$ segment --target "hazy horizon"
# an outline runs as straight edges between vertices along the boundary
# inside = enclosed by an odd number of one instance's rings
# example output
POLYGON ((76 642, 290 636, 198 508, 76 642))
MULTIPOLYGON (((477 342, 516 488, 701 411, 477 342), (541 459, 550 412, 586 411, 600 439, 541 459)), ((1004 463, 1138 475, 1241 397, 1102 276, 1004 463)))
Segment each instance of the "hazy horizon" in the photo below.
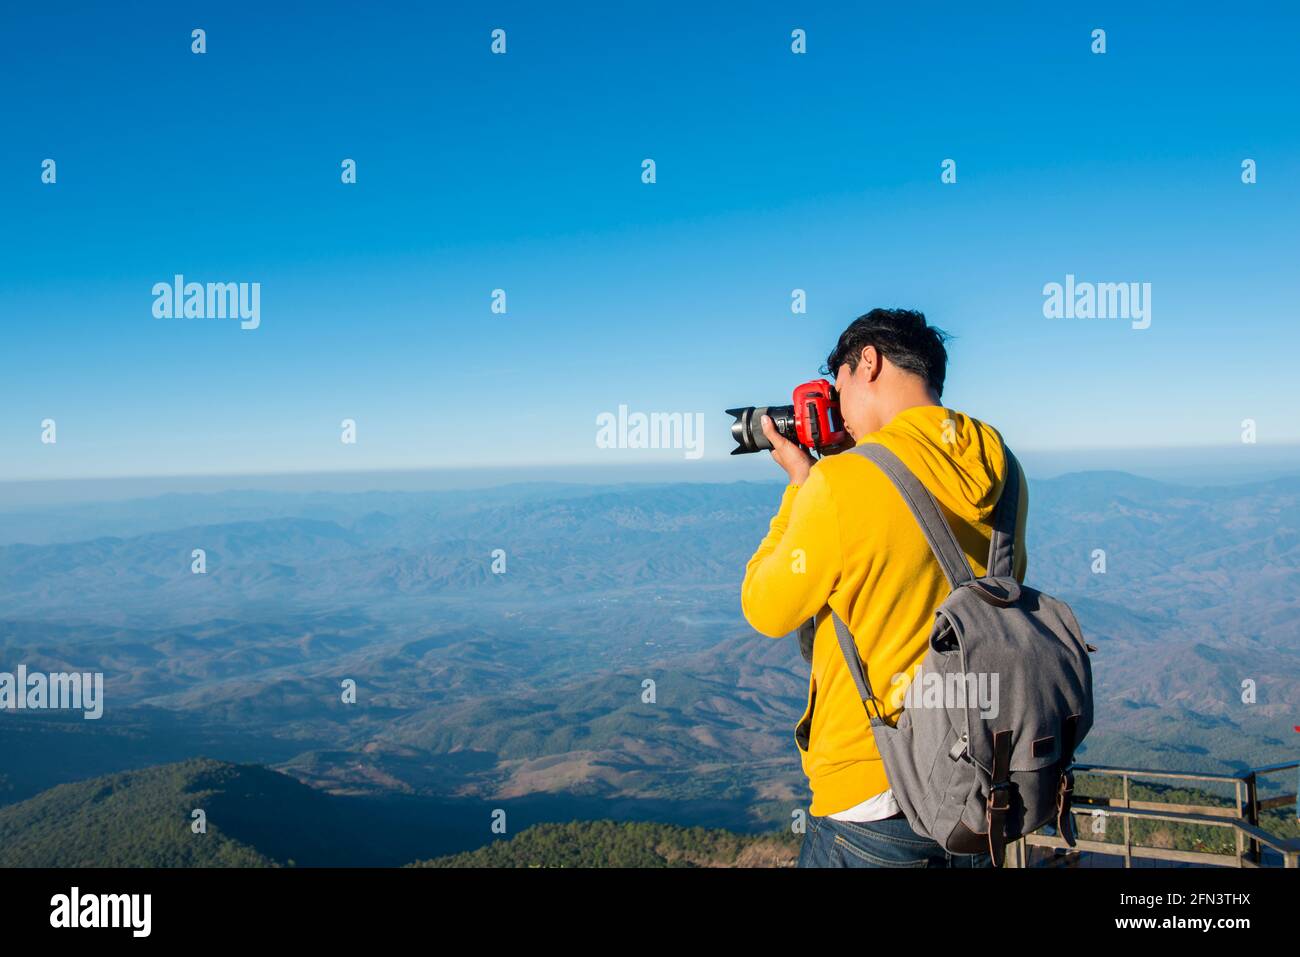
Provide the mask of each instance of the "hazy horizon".
MULTIPOLYGON (((782 482, 781 474, 765 452, 760 454, 693 461, 672 460, 659 453, 641 463, 580 462, 557 464, 524 463, 513 467, 475 466, 436 468, 244 472, 80 477, 68 476, 0 480, 0 511, 14 507, 103 502, 170 494, 235 492, 244 490, 297 492, 432 491, 474 489, 543 482, 598 485, 693 482, 782 482)), ((1194 486, 1241 484, 1300 474, 1300 445, 1185 447, 1159 449, 1016 450, 1030 480, 1046 480, 1077 472, 1120 472, 1173 484, 1194 486)))

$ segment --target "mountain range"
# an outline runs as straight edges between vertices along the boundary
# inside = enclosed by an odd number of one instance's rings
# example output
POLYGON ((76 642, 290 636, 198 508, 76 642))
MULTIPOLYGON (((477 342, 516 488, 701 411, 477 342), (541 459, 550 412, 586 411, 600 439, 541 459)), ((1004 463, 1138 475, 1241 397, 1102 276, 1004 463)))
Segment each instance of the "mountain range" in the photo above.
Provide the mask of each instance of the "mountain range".
MULTIPOLYGON (((59 785, 208 755, 238 765, 263 764, 332 799, 445 803, 477 820, 483 808, 510 801, 530 823, 601 818, 768 833, 808 799, 792 738, 807 688, 807 669, 792 640, 758 637, 739 615, 739 580, 781 494, 769 483, 584 485, 535 483, 469 492, 282 493, 265 491, 178 495, 91 505, 12 508, 0 513, 0 669, 103 671, 106 715, 96 722, 69 713, 0 712, 0 806, 25 801, 59 785), (206 573, 193 573, 195 548, 205 552, 206 573)), ((1294 757, 1300 702, 1300 477, 1233 486, 1186 487, 1117 473, 1079 473, 1030 484, 1029 582, 1070 602, 1092 644, 1098 719, 1079 757, 1092 763, 1222 772, 1294 757)), ((474 825, 463 847, 444 839, 430 854, 470 850, 485 839, 474 825)))

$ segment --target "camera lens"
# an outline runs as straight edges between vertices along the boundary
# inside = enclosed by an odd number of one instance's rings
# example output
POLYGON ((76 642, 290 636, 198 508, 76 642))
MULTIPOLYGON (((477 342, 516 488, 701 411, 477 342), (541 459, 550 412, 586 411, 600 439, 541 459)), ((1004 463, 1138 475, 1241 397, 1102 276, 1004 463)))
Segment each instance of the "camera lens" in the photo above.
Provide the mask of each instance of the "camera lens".
POLYGON ((797 441, 794 420, 794 410, 792 405, 768 407, 747 407, 725 410, 735 418, 731 426, 731 434, 737 446, 730 454, 737 455, 772 449, 772 445, 763 432, 761 420, 764 413, 771 417, 778 433, 793 441, 797 441))

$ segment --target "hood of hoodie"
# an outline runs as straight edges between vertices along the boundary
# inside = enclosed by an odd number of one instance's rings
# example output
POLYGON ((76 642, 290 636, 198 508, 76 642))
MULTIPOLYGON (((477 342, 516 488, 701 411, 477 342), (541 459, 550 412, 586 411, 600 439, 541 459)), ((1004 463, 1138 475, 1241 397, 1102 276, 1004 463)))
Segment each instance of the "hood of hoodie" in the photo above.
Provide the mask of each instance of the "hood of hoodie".
POLYGON ((955 514, 972 521, 990 521, 1006 476, 1007 460, 1002 437, 993 427, 951 408, 940 406, 916 406, 899 413, 886 426, 858 442, 877 441, 890 447, 945 507, 955 514))

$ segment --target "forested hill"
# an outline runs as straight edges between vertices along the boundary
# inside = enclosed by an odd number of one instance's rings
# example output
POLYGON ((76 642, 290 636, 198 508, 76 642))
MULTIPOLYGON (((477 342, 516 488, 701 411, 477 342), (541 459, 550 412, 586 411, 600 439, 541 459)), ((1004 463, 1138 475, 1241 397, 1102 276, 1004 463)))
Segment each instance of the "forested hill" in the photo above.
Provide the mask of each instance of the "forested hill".
POLYGON ((191 832, 192 811, 221 807, 232 792, 262 791, 277 778, 306 792, 311 791, 286 776, 252 766, 239 766, 201 759, 59 785, 28 800, 0 810, 0 866, 113 867, 246 867, 273 866, 275 862, 253 847, 211 822, 205 835, 191 832))
MULTIPOLYGON (((429 855, 451 853, 478 845, 485 825, 472 835, 456 829, 466 810, 450 802, 379 799, 329 794, 264 766, 198 759, 118 773, 55 787, 0 811, 0 866, 114 867, 397 866, 429 855), (192 826, 196 809, 204 813, 206 832, 196 833, 192 826)), ((484 817, 476 805, 475 818, 484 817)))
POLYGON ((799 854, 800 838, 794 834, 744 835, 725 830, 639 822, 594 821, 536 825, 509 839, 501 839, 477 850, 415 863, 416 867, 476 867, 499 868, 545 867, 627 867, 648 868, 691 867, 794 867, 799 854))
MULTIPOLYGON (((378 800, 327 794, 265 767, 200 758, 61 785, 0 811, 0 867, 225 867, 399 865, 426 858, 415 866, 720 867, 791 866, 798 855, 798 837, 737 834, 723 829, 602 821, 536 825, 470 852, 431 857, 430 850, 447 845, 448 807, 439 803, 378 800), (196 808, 206 815, 206 833, 195 833, 191 825, 196 808)), ((482 842, 483 828, 478 828, 474 843, 482 842)))

